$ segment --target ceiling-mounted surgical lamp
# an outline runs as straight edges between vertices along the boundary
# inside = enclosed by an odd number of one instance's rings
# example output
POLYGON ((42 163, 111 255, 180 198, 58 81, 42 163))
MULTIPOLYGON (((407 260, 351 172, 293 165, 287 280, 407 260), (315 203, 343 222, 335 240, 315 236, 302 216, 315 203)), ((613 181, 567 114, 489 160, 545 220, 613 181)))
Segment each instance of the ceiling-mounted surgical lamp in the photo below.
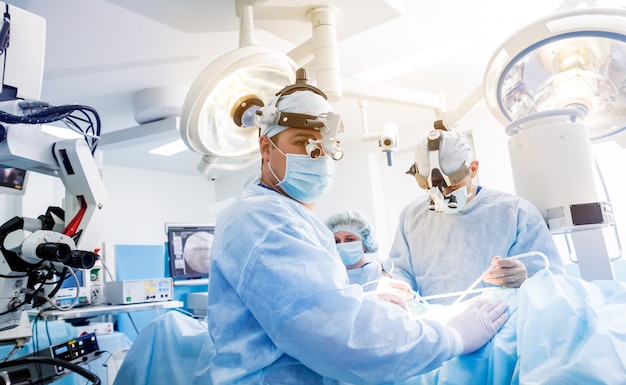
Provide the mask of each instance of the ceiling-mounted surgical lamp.
POLYGON ((506 125, 506 132, 510 137, 508 144, 516 193, 532 202, 539 210, 553 233, 567 233, 573 241, 582 278, 589 280, 613 278, 613 271, 601 228, 615 224, 610 204, 604 201, 597 189, 591 142, 609 140, 624 132, 626 125, 626 9, 584 8, 552 14, 520 30, 501 45, 490 61, 484 79, 483 90, 487 106, 499 121, 506 125))
POLYGON ((253 34, 252 5, 243 5, 240 10, 240 47, 220 57, 208 65, 198 76, 192 84, 183 103, 180 131, 183 141, 192 150, 204 156, 199 166, 200 171, 206 174, 211 167, 220 168, 219 159, 234 159, 235 163, 225 164, 223 168, 229 170, 246 167, 252 158, 258 158, 258 126, 255 121, 255 111, 261 107, 283 87, 294 82, 297 64, 286 55, 268 47, 256 44, 253 34))
MULTIPOLYGON (((231 170, 243 168, 250 164, 250 159, 258 159, 258 126, 255 120, 255 111, 262 107, 281 89, 286 85, 294 83, 297 68, 302 66, 285 54, 257 44, 254 38, 253 7, 259 0, 237 0, 236 4, 240 21, 240 47, 220 57, 206 67, 192 84, 183 105, 180 130, 183 141, 192 150, 203 155, 203 160, 198 167, 205 175, 212 168, 231 170)), ((307 56, 313 56, 313 65, 318 87, 327 94, 330 101, 337 101, 341 95, 336 47, 335 9, 325 6, 312 6, 305 9, 300 7, 269 8, 275 18, 292 17, 294 12, 300 13, 312 22, 313 39, 299 47, 294 54, 302 60, 311 60, 307 56)))
POLYGON ((535 112, 567 108, 576 108, 584 112, 585 116, 581 121, 589 127, 591 141, 607 139, 625 130, 626 124, 626 10, 619 8, 585 8, 555 13, 528 26, 502 44, 490 61, 484 80, 484 94, 487 105, 496 118, 504 124, 535 112))

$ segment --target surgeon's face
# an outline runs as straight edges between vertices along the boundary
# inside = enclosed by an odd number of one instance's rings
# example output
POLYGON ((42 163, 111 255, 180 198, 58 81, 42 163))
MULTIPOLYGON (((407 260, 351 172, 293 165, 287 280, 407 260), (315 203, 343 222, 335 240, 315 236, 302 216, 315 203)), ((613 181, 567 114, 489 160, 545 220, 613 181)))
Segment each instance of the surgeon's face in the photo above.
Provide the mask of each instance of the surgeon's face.
POLYGON ((361 238, 357 235, 350 232, 344 231, 338 231, 334 233, 334 236, 336 244, 344 243, 346 242, 350 242, 361 241, 361 238))
MULTIPOLYGON (((272 139, 267 139, 267 142, 261 141, 261 150, 263 158, 265 162, 269 161, 272 169, 276 175, 281 181, 284 177, 286 162, 286 156, 280 153, 281 150, 284 154, 294 154, 307 155, 305 147, 309 139, 319 140, 323 137, 319 130, 298 128, 289 128, 274 136, 272 139), (273 139, 275 145, 280 151, 276 150, 269 141, 273 139)), ((279 181, 274 180, 273 184, 277 184, 279 181)), ((326 155, 323 151, 322 155, 326 155)))
MULTIPOLYGON (((468 188, 468 183, 467 182, 471 179, 468 177, 466 177, 459 183, 453 186, 450 186, 443 189, 443 194, 444 196, 448 196, 450 194, 454 191, 459 189, 460 187, 464 186, 468 188)), ((468 194, 470 192, 468 189, 468 194)))

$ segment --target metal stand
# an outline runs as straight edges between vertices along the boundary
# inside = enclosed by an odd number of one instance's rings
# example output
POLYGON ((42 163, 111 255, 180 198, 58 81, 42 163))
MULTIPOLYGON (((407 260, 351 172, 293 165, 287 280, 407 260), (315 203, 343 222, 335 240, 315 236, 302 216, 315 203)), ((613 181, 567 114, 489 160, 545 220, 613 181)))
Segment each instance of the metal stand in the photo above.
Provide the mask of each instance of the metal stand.
POLYGON ((600 280, 615 280, 614 272, 601 228, 596 229, 570 232, 570 235, 573 242, 581 277, 583 279, 587 281, 600 280))

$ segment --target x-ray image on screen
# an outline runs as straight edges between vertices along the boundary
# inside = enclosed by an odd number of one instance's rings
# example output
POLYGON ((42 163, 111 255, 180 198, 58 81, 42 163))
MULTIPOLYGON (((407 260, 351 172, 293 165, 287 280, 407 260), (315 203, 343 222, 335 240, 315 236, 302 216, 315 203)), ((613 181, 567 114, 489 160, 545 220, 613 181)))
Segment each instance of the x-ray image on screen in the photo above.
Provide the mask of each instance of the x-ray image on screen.
POLYGON ((214 226, 185 226, 183 227, 168 227, 168 234, 170 269, 172 278, 207 278, 209 275, 210 261, 210 253, 213 240, 214 226))

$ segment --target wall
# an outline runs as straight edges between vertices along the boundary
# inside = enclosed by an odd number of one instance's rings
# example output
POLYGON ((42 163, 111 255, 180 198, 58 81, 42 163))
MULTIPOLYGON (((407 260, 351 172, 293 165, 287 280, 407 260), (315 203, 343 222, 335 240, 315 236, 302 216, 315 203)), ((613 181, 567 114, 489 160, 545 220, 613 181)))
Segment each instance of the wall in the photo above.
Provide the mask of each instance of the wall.
POLYGON ((103 178, 108 195, 111 202, 111 223, 105 230, 103 236, 104 241, 120 244, 161 244, 167 240, 164 227, 165 223, 207 223, 215 220, 210 210, 210 206, 215 202, 215 183, 201 177, 190 176, 105 165, 103 172, 103 178))

